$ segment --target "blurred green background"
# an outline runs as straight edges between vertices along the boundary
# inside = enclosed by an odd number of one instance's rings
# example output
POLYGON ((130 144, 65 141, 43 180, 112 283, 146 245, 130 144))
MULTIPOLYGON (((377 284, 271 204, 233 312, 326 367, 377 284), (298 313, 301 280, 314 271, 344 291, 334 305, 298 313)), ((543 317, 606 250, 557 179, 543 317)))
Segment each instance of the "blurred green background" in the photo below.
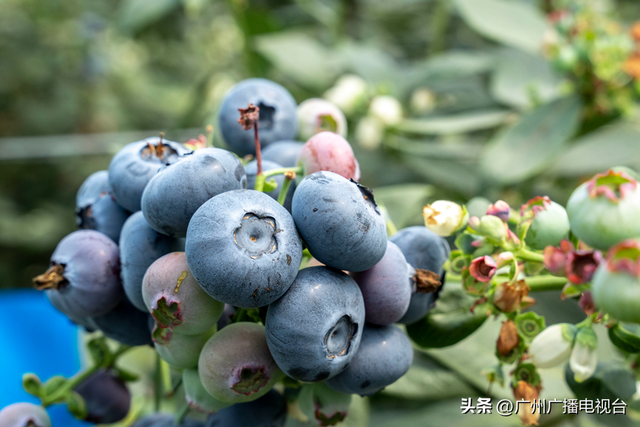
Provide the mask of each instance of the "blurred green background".
MULTIPOLYGON (((0 9, 0 288, 29 287, 32 277, 44 271, 57 241, 75 229, 74 196, 82 181, 94 171, 107 168, 112 155, 126 143, 165 132, 167 138, 183 142, 200 134, 208 123, 215 125, 215 109, 228 87, 247 77, 267 77, 287 87, 299 102, 311 97, 326 97, 342 106, 349 120, 349 139, 361 164, 363 184, 376 188, 376 199, 383 201, 398 227, 421 223, 421 208, 427 201, 445 198, 464 203, 476 195, 494 201, 501 198, 516 207, 534 195, 545 194, 563 205, 578 182, 610 166, 624 165, 640 169, 640 117, 637 106, 640 90, 640 27, 631 27, 640 17, 638 0, 91 0, 1 0, 0 9), (374 109, 372 101, 388 95, 403 105, 399 116, 374 109), (349 98, 354 79, 365 83, 362 90, 349 98)), ((376 413, 367 417, 368 400, 358 401, 361 415, 351 425, 393 426, 520 424, 515 417, 478 416, 450 417, 460 413, 460 396, 482 396, 489 384, 479 372, 495 363, 492 347, 500 322, 487 322, 479 332, 453 349, 421 352, 411 374, 372 400, 376 413)), ((582 320, 582 312, 571 302, 562 302, 555 293, 538 295, 536 311, 547 316, 547 323, 582 320)), ((543 378, 546 398, 571 397, 560 369, 543 378)), ((546 425, 598 425, 602 422, 626 425, 627 419, 598 420, 543 416, 546 425)), ((605 344, 601 348, 602 360, 620 357, 605 344)), ((494 388, 493 397, 513 397, 507 389, 494 388)))

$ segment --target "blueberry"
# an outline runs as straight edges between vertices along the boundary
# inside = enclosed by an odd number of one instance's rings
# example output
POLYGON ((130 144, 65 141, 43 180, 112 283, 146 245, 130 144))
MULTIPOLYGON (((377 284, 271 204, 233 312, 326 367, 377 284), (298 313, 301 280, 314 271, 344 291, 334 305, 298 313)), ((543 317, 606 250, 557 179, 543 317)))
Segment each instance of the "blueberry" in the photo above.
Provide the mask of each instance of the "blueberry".
POLYGON ((142 210, 149 225, 158 232, 175 237, 185 237, 189 222, 193 214, 204 202, 217 195, 227 191, 246 188, 246 177, 244 168, 238 157, 228 151, 215 148, 204 148, 183 156, 175 163, 162 169, 149 181, 142 195, 142 210))
POLYGON ((89 324, 95 329, 99 329, 106 336, 123 344, 131 346, 149 345, 152 344, 151 335, 148 325, 149 313, 140 311, 129 302, 128 298, 124 297, 120 303, 111 311, 104 315, 88 319, 89 324))
POLYGON ((205 390, 203 386, 197 369, 185 369, 182 374, 182 382, 185 393, 185 399, 190 407, 191 408, 203 412, 214 413, 231 405, 231 403, 221 401, 216 399, 205 390))
POLYGON ((158 326, 156 325, 152 334, 154 338, 154 345, 156 350, 161 358, 170 365, 178 369, 196 368, 198 365, 198 359, 201 351, 204 345, 211 336, 213 331, 207 331, 198 335, 186 335, 173 332, 169 330, 164 334, 161 335, 157 333, 158 326))
POLYGON ((142 280, 147 269, 155 260, 168 253, 181 250, 181 245, 179 240, 160 234, 151 228, 146 221, 142 212, 135 212, 125 223, 121 232, 120 247, 122 266, 122 281, 125 293, 134 306, 140 310, 147 311, 142 295, 142 280))
POLYGON ((262 152, 262 161, 271 161, 281 165, 284 167, 292 167, 296 166, 298 158, 304 144, 303 142, 293 141, 279 141, 269 144, 262 152))
POLYGON ((91 375, 78 384, 74 389, 83 399, 85 403, 87 414, 84 420, 94 423, 105 424, 110 424, 120 421, 126 417, 129 411, 131 403, 131 394, 123 380, 115 376, 110 371, 101 370, 91 375))
POLYGON ((225 305, 213 299, 206 294, 194 278, 189 269, 184 252, 175 252, 163 256, 154 262, 148 269, 143 279, 142 294, 146 307, 153 316, 160 329, 169 329, 175 332, 190 335, 195 335, 205 332, 215 325, 221 315, 225 305))
MULTIPOLYGON (((245 168, 247 175, 247 189, 254 189, 255 185, 257 170, 257 163, 255 160, 246 164, 245 168)), ((267 194, 275 200, 277 200, 283 185, 284 179, 284 175, 280 174, 273 177, 278 186, 278 187, 267 194)), ((291 204, 295 188, 295 181, 292 181, 291 183, 283 206, 290 212, 291 210, 291 204)), ((263 161, 262 164, 263 171, 267 171, 284 167, 274 162, 268 161, 263 161)))
POLYGON ((130 213, 117 204, 110 190, 108 180, 108 171, 98 171, 91 175, 84 181, 79 190, 76 197, 76 220, 80 229, 92 229, 104 233, 118 244, 120 232, 123 225, 130 213))
POLYGON ((360 179, 360 168, 351 146, 346 139, 338 134, 331 132, 321 132, 311 137, 304 145, 297 160, 297 164, 304 166, 304 175, 309 175, 321 171, 328 171, 336 173, 347 179, 353 179, 357 181, 360 179))
POLYGON ((304 178, 295 191, 292 203, 292 214, 296 225, 311 253, 317 260, 326 265, 340 270, 363 271, 371 268, 383 258, 387 245, 386 225, 385 220, 374 200, 372 192, 368 189, 333 172, 317 172, 304 178))
POLYGON ((362 292, 365 306, 366 322, 378 325, 384 325, 394 323, 401 319, 408 309, 412 293, 410 274, 410 267, 400 249, 393 242, 388 242, 384 257, 372 268, 363 272, 351 273, 351 277, 357 282, 362 292))
POLYGON ((9 405, 0 410, 0 426, 5 427, 22 427, 26 426, 33 427, 51 427, 51 421, 46 411, 42 406, 24 402, 20 402, 9 405))
POLYGON ((258 124, 261 146, 265 147, 275 141, 285 140, 294 138, 297 131, 296 110, 297 106, 295 100, 287 90, 279 84, 265 79, 254 78, 242 81, 230 89, 225 96, 219 109, 219 124, 224 140, 233 151, 242 156, 249 154, 255 154, 254 133, 253 129, 245 130, 238 124, 239 114, 238 109, 247 107, 250 102, 259 108, 259 120, 258 124))
MULTIPOLYGON (((448 260, 450 252, 449 246, 446 240, 422 226, 412 226, 401 230, 391 237, 390 241, 396 244, 403 253, 407 261, 413 268, 427 270, 441 276, 440 282, 444 283, 444 275, 443 265, 448 260)), ((412 296, 409 308, 399 323, 410 324, 415 322, 423 317, 427 314, 437 298, 438 293, 422 293, 416 292, 412 296)))
POLYGON ((156 137, 128 144, 117 153, 111 161, 108 172, 110 188, 118 204, 130 212, 135 212, 141 209, 141 198, 146 185, 162 166, 178 161, 179 155, 189 152, 181 144, 156 137))
POLYGON ((204 422, 186 418, 179 426, 175 421, 177 416, 168 414, 161 414, 157 413, 159 414, 148 415, 144 417, 137 420, 131 427, 204 427, 204 422))
POLYGON ((310 382, 321 381, 336 375, 348 365, 358 348, 364 323, 364 303, 361 292, 355 281, 345 273, 325 267, 310 267, 300 271, 296 279, 284 296, 269 306, 266 318, 267 343, 279 367, 289 376, 300 381, 310 382))
POLYGON ((327 381, 327 385, 340 392, 358 394, 362 396, 368 396, 395 382, 409 370, 413 360, 413 349, 410 341, 400 328, 394 325, 378 326, 366 324, 359 349, 350 364, 343 372, 327 381))
POLYGON ((283 396, 275 390, 272 390, 260 398, 251 402, 236 404, 230 407, 223 409, 207 418, 206 427, 236 427, 240 426, 263 427, 283 427, 287 418, 287 407, 286 402, 283 396))
POLYGON ((123 297, 123 293, 120 277, 120 260, 118 247, 108 236, 93 230, 79 230, 68 235, 60 242, 51 256, 50 267, 45 273, 33 279, 37 289, 45 290, 47 296, 56 308, 66 314, 75 318, 83 318, 103 315, 114 309, 123 297))
POLYGON ((189 225, 186 242, 186 257, 192 273, 200 285, 212 298, 225 303, 247 308, 266 306, 284 294, 295 278, 302 259, 302 244, 291 215, 280 205, 266 194, 251 190, 236 190, 218 195, 202 205, 194 215, 189 225))
POLYGON ((237 403, 255 400, 267 393, 282 376, 282 372, 278 367, 271 354, 265 338, 265 327, 255 323, 240 322, 229 325, 209 339, 201 351, 198 365, 198 369, 203 386, 214 398, 224 402, 237 403))

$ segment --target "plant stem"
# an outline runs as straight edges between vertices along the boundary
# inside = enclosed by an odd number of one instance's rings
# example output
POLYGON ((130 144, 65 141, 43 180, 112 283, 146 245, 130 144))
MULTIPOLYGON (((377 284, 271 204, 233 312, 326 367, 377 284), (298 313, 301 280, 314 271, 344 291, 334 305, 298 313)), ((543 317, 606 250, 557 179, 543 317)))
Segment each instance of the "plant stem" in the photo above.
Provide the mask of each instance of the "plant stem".
POLYGON ((42 402, 42 406, 46 408, 51 405, 58 402, 58 400, 64 396, 69 390, 71 390, 91 375, 97 371, 101 367, 98 365, 92 367, 86 371, 78 374, 69 380, 64 386, 60 388, 54 393, 45 401, 42 402))
POLYGON ((261 175, 263 171, 262 170, 261 146, 259 136, 258 126, 258 122, 257 119, 254 123, 254 139, 256 155, 257 169, 257 176, 261 175))
POLYGON ((544 258, 543 255, 526 249, 520 249, 516 251, 515 250, 514 255, 517 257, 525 261, 539 262, 540 263, 544 262, 544 258))
POLYGON ((162 394, 161 367, 161 360, 160 356, 156 352, 156 365, 154 375, 154 409, 157 413, 160 409, 162 394))
POLYGON ((285 178, 282 187, 278 196, 277 202, 282 205, 284 205, 287 194, 292 182, 295 177, 295 172, 287 172, 289 173, 285 173, 285 178))
POLYGON ((264 184, 269 177, 281 174, 285 174, 287 172, 293 172, 296 174, 303 174, 304 171, 302 166, 297 167, 279 168, 262 172, 256 176, 256 181, 254 186, 254 190, 259 191, 263 191, 264 187, 264 184))
POLYGON ((548 275, 540 275, 542 276, 529 277, 525 278, 525 281, 529 287, 531 292, 543 291, 558 290, 562 290, 568 281, 565 277, 559 277, 548 275))
POLYGON ((175 425, 178 426, 182 424, 187 415, 190 410, 190 408, 189 404, 185 402, 176 415, 175 421, 175 425))

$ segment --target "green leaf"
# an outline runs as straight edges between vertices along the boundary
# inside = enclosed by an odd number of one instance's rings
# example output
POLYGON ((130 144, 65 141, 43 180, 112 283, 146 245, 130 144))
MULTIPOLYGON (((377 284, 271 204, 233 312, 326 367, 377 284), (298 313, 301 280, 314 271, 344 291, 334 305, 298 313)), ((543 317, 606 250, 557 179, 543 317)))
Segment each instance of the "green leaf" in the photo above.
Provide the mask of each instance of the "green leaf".
POLYGON ((480 159, 480 168, 484 176, 499 184, 513 184, 529 178, 542 171, 561 151, 566 142, 574 133, 579 124, 582 105, 578 96, 572 96, 546 104, 527 114, 514 126, 500 133, 485 149, 480 159))
POLYGON ((547 25, 544 15, 536 8, 532 4, 517 0, 453 0, 464 21, 477 32, 488 38, 503 44, 515 47, 534 53, 539 52, 542 46, 543 38, 547 25))
POLYGON ((460 396, 469 396, 475 394, 475 390, 471 387, 456 374, 433 360, 424 354, 416 353, 414 356, 414 361, 408 372, 396 382, 384 388, 383 394, 407 399, 428 400, 437 400, 460 396))
POLYGON ((119 27, 126 31, 135 31, 140 29, 145 26, 158 21, 181 5, 180 0, 125 0, 121 5, 119 15, 119 27))
POLYGON ((303 86, 320 90, 331 84, 342 70, 338 60, 335 56, 315 39, 303 33, 290 31, 258 36, 254 40, 256 50, 267 59, 282 73, 303 86))
POLYGON ((430 183, 435 184, 450 189, 456 190, 468 195, 476 193, 480 186, 480 178, 475 165, 439 159, 432 159, 405 154, 403 157, 404 162, 414 171, 426 179, 430 183))
POLYGON ((550 175, 572 177, 600 172, 614 166, 625 165, 636 168, 640 167, 640 124, 636 122, 620 120, 603 127, 576 140, 557 160, 548 172, 550 175))
POLYGON ((477 330, 487 318, 486 308, 482 306, 476 307, 475 313, 469 312, 475 298, 470 297, 463 291, 462 286, 456 283, 446 283, 434 309, 424 318, 417 322, 407 326, 407 332, 410 338, 419 346, 423 348, 442 348, 456 344, 477 330))
POLYGON ((478 156, 482 148, 482 144, 460 142, 450 143, 442 143, 431 140, 415 140, 395 135, 389 135, 385 140, 385 145, 389 147, 404 152, 402 153, 412 154, 435 159, 464 160, 473 160, 478 156))
POLYGON ((79 419, 83 419, 87 416, 87 412, 86 405, 83 398, 75 391, 71 390, 67 395, 65 399, 68 409, 75 417, 79 419))
POLYGON ((44 391, 46 397, 51 395, 66 384, 68 380, 64 377, 60 376, 54 376, 47 380, 44 386, 44 391))
POLYGON ((549 102, 560 97, 561 77, 553 69, 550 62, 540 55, 535 55, 515 49, 507 48, 501 51, 497 58, 497 66, 491 82, 491 94, 500 102, 521 109, 526 109, 538 103, 544 103, 549 102))
POLYGON ((459 134, 488 129, 494 128, 502 124, 509 115, 511 111, 503 110, 483 110, 479 111, 461 113, 453 115, 420 119, 407 119, 395 126, 396 130, 403 132, 425 135, 440 135, 459 134))
POLYGON ((106 366, 110 363, 112 356, 106 341, 107 340, 103 337, 93 339, 88 342, 87 347, 88 351, 95 366, 106 366))
POLYGON ((24 390, 28 393, 34 396, 41 398, 44 394, 44 390, 41 381, 38 376, 32 373, 27 373, 23 375, 22 382, 24 390))

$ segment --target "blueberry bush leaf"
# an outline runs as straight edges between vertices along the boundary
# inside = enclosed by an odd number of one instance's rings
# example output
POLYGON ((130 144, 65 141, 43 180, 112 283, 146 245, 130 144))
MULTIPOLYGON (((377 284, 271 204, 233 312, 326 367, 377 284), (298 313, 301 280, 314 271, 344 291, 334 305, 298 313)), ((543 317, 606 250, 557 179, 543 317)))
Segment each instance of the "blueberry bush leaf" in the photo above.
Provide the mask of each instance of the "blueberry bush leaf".
POLYGON ((543 38, 547 25, 543 14, 531 4, 523 1, 505 0, 454 0, 457 9, 462 17, 475 31, 492 40, 531 52, 538 52, 542 46, 543 38))
POLYGON ((578 127, 582 105, 581 100, 576 96, 569 96, 544 105, 524 115, 517 124, 499 133, 486 147, 480 159, 480 168, 484 177, 493 182, 500 184, 513 184, 531 177, 542 171, 559 154, 578 127))

